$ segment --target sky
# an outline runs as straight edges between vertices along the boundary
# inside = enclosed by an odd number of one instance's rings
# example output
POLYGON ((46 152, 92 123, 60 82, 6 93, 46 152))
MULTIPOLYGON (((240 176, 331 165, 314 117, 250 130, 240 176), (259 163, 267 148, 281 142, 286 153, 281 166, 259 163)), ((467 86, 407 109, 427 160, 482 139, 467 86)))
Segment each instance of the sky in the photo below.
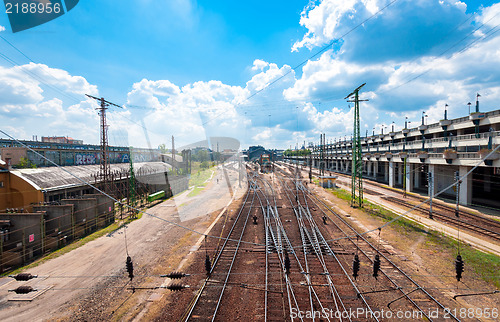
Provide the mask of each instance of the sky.
POLYGON ((173 135, 177 147, 215 137, 226 136, 240 140, 242 149, 254 145, 283 149, 319 141, 319 133, 325 133, 328 141, 352 136, 353 127, 353 106, 343 98, 364 82, 360 97, 369 101, 360 103, 362 135, 390 130, 394 121, 395 130, 401 130, 407 117, 411 127, 418 126, 423 112, 429 124, 442 119, 446 103, 450 119, 468 114, 468 102, 474 103, 478 92, 481 112, 500 109, 500 3, 492 1, 419 0, 228 1, 190 0, 86 0, 58 18, 31 29, 13 33, 4 9, 0 15, 0 130, 18 139, 31 139, 35 136, 69 136, 91 144, 99 144, 99 119, 96 102, 84 94, 102 97, 122 107, 110 107, 107 113, 109 126, 109 144, 155 148, 161 144, 171 145, 173 135))

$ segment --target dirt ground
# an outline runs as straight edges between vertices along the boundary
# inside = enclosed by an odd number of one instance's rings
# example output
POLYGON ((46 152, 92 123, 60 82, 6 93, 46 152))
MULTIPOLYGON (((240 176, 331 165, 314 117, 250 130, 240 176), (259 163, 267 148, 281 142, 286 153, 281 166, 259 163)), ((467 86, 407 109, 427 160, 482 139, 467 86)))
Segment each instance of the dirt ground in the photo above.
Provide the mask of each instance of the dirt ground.
MULTIPOLYGON (((134 262, 135 278, 130 282, 125 271, 124 228, 120 229, 55 259, 48 261, 28 271, 33 274, 38 274, 41 278, 28 282, 35 287, 50 289, 32 301, 9 301, 13 295, 6 291, 21 284, 8 278, 0 278, 0 321, 34 320, 67 321, 135 321, 150 320, 165 321, 176 320, 180 317, 199 285, 189 282, 201 279, 204 274, 203 238, 199 234, 149 216, 144 217, 129 224, 126 231, 129 253, 134 262), (174 292, 163 289, 143 289, 132 292, 128 287, 157 287, 171 282, 158 276, 178 269, 193 274, 194 278, 181 281, 192 287, 181 292, 174 292)), ((424 234, 410 231, 403 231, 397 226, 390 226, 382 229, 380 245, 388 250, 392 259, 403 265, 413 278, 437 296, 444 306, 483 309, 500 308, 500 295, 462 297, 453 301, 454 295, 495 289, 494 287, 466 268, 462 281, 457 283, 454 276, 454 251, 441 246, 424 234)), ((209 234, 216 235, 224 228, 224 222, 231 220, 237 210, 246 186, 238 189, 236 171, 228 171, 231 182, 230 188, 221 179, 219 170, 207 185, 205 191, 194 197, 188 197, 186 193, 148 209, 149 213, 203 233, 219 217, 218 224, 213 227, 209 234), (234 194, 236 201, 225 209, 234 194)), ((345 202, 322 188, 314 187, 315 192, 326 199, 333 208, 364 231, 379 227, 383 220, 352 208, 345 202)), ((462 321, 475 320, 466 318, 462 321)), ((378 242, 377 237, 371 240, 378 242)))
MULTIPOLYGON (((32 268, 28 272, 40 277, 27 282, 19 282, 7 277, 0 279, 0 321, 41 321, 45 320, 62 321, 95 321, 130 320, 141 314, 152 294, 159 294, 154 290, 140 290, 133 292, 128 287, 158 287, 166 281, 158 275, 169 273, 177 268, 182 259, 189 253, 192 246, 231 199, 234 194, 239 195, 244 188, 238 189, 238 173, 233 169, 227 169, 230 185, 223 182, 217 182, 218 175, 223 171, 219 169, 201 194, 188 198, 189 191, 150 208, 145 211, 155 217, 144 214, 141 219, 128 223, 126 230, 122 228, 86 244, 70 252, 32 268), (23 284, 32 285, 35 289, 49 289, 31 301, 12 301, 14 294, 6 291, 23 284), (131 283, 125 270, 126 251, 125 242, 126 235, 128 252, 134 263, 134 278, 131 283), (186 228, 179 227, 174 224, 180 224, 186 228)), ((171 292, 162 289, 160 295, 171 292)))
MULTIPOLYGON (((460 282, 456 282, 454 262, 457 250, 452 250, 443 247, 422 233, 403 229, 397 225, 385 227, 381 233, 380 246, 387 248, 392 260, 406 267, 405 271, 415 280, 437 297, 443 305, 451 309, 455 308, 472 309, 482 312, 496 308, 500 308, 500 295, 491 295, 460 297, 454 300, 453 295, 483 292, 497 289, 494 285, 488 283, 472 271, 466 269, 460 282)), ((360 231, 373 230, 385 223, 382 219, 372 216, 361 210, 352 208, 346 201, 338 198, 328 191, 317 186, 312 189, 319 195, 330 201, 330 206, 360 228, 360 231)), ((479 319, 469 318, 461 319, 465 321, 496 321, 496 319, 488 319, 484 318, 479 319)), ((373 243, 378 243, 378 235, 374 233, 370 235, 373 243)), ((481 316, 477 313, 476 317, 481 316)))

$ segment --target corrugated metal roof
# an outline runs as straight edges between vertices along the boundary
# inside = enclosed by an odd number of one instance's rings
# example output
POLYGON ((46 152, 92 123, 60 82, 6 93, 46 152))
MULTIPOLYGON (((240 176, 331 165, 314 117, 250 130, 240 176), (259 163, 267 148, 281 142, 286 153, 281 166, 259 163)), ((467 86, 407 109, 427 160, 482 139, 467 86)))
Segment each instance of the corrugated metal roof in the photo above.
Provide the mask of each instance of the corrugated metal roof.
MULTIPOLYGON (((33 168, 11 170, 11 173, 19 177, 28 182, 38 190, 54 190, 59 188, 79 186, 84 185, 83 181, 93 184, 96 182, 93 176, 99 172, 99 165, 82 165, 80 166, 50 167, 31 169, 33 168)), ((137 176, 143 173, 160 173, 169 171, 171 166, 162 162, 143 162, 134 164, 134 171, 137 176)), ((123 163, 119 164, 110 164, 111 171, 128 171, 129 167, 129 163, 123 163)))

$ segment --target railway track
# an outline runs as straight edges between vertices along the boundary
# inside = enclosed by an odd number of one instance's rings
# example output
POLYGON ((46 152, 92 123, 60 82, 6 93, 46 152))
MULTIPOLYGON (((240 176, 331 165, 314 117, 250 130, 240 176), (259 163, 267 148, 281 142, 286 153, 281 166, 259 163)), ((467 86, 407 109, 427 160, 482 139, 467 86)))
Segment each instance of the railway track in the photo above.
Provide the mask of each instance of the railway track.
MULTIPOLYGON (((472 215, 468 213, 464 213, 458 212, 458 217, 456 216, 456 212, 448 207, 437 206, 433 203, 433 208, 439 208, 440 212, 432 211, 432 218, 457 227, 463 228, 495 240, 500 242, 500 223, 490 219, 472 215)), ((400 205, 408 209, 413 209, 415 205, 405 200, 394 197, 382 197, 383 199, 395 204, 400 205)), ((423 208, 419 207, 415 209, 423 215, 430 215, 429 207, 423 208)))
POLYGON ((222 298, 227 287, 229 278, 237 255, 240 248, 241 242, 252 210, 256 210, 253 206, 256 198, 255 191, 257 188, 255 182, 249 181, 249 188, 239 212, 222 245, 211 262, 211 267, 206 278, 188 307, 184 314, 179 321, 214 321, 219 310, 222 298), (235 237, 237 238, 236 245, 231 246, 235 237), (216 275, 218 279, 211 278, 216 275))
MULTIPOLYGON (((335 241, 327 240, 328 244, 334 243, 333 247, 339 255, 346 266, 353 261, 354 255, 358 255, 361 265, 360 271, 366 271, 373 267, 376 255, 381 260, 380 265, 379 278, 375 279, 367 274, 361 274, 356 282, 358 290, 358 296, 367 296, 376 295, 378 298, 375 305, 383 306, 382 299, 386 302, 385 305, 394 313, 406 311, 413 309, 414 314, 429 321, 442 320, 442 316, 436 320, 428 314, 436 310, 443 313, 445 309, 444 305, 411 277, 376 246, 369 241, 321 200, 309 191, 299 180, 296 189, 302 191, 305 201, 309 201, 320 213, 323 218, 327 218, 341 234, 335 241)), ((459 320, 454 315, 450 315, 450 319, 459 320)))
MULTIPOLYGON (((369 313, 370 319, 358 316, 353 320, 379 320, 374 315, 371 307, 363 295, 356 296, 360 293, 349 274, 345 264, 341 262, 335 253, 330 247, 312 215, 306 200, 297 189, 292 189, 283 177, 280 182, 289 202, 293 208, 297 223, 300 246, 294 247, 301 252, 297 258, 297 264, 301 274, 305 276, 309 292, 309 304, 312 311, 318 311, 318 307, 335 312, 343 313, 352 312, 360 309, 369 313)), ((345 314, 339 320, 353 321, 350 315, 345 314)))
MULTIPOLYGON (((466 229, 482 236, 496 241, 500 241, 500 222, 495 220, 460 209, 459 209, 457 213, 456 209, 449 206, 434 202, 432 206, 433 210, 432 215, 433 218, 446 224, 466 229)), ((384 196, 382 198, 387 201, 404 207, 408 209, 414 208, 417 204, 425 201, 429 198, 411 195, 406 195, 404 199, 391 196, 384 196), (415 203, 411 203, 412 199, 415 203)), ((423 216, 429 216, 430 212, 428 204, 424 204, 415 209, 423 216)), ((363 191, 368 194, 379 196, 383 195, 383 193, 368 188, 364 188, 363 191)), ((371 182, 368 184, 380 189, 385 189, 394 194, 394 191, 378 184, 371 182)), ((336 173, 335 174, 342 177, 348 177, 346 174, 336 173)))
MULTIPOLYGON (((444 312, 444 307, 437 298, 409 276, 404 269, 394 262, 386 254, 337 214, 303 184, 298 173, 294 175, 279 168, 280 172, 271 177, 250 171, 248 191, 236 216, 231 218, 233 223, 224 236, 222 245, 211 248, 215 251, 211 264, 210 270, 179 321, 216 321, 254 316, 256 320, 273 321, 373 321, 391 320, 386 316, 380 316, 380 312, 384 310, 393 314, 410 310, 420 319, 432 321, 442 320, 430 316, 429 312, 436 309, 444 312), (376 256, 380 258, 380 270, 376 279, 371 272, 376 256), (354 278, 352 266, 354 255, 359 258, 361 267, 354 278), (254 245, 241 247, 242 243, 253 241, 254 245), (359 312, 355 316, 350 312, 359 312)), ((451 319, 459 320, 450 313, 451 319)))

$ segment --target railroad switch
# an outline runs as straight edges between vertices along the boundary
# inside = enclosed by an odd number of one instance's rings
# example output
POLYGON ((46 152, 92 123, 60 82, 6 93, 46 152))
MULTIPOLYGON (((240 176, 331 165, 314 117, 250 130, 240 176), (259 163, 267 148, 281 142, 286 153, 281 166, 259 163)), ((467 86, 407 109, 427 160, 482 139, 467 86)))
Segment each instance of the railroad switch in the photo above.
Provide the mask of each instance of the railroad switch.
POLYGON ((129 275, 131 282, 134 277, 133 270, 134 272, 133 264, 130 256, 127 256, 126 263, 126 269, 129 275))
POLYGON ((257 225, 257 217, 255 214, 253 217, 253 224, 256 225, 257 225))
POLYGON ((210 275, 211 269, 211 263, 209 255, 207 253, 205 261, 205 267, 207 275, 210 275))
POLYGON ((17 294, 26 294, 37 291, 38 290, 34 289, 30 286, 23 285, 25 286, 20 286, 13 290, 8 290, 11 292, 15 292, 17 294))
POLYGON ((189 274, 184 273, 175 271, 168 274, 162 275, 159 276, 162 277, 166 277, 172 279, 180 279, 184 277, 189 276, 189 274))
POLYGON ((323 220, 323 222, 326 226, 327 224, 327 218, 328 217, 324 216, 322 218, 323 220))
POLYGON ((20 273, 16 275, 9 275, 9 277, 13 278, 17 281, 27 281, 31 279, 39 277, 37 275, 33 275, 29 273, 20 273))
POLYGON ((462 277, 462 274, 464 270, 464 263, 462 259, 461 255, 457 255, 456 262, 455 260, 456 277, 457 281, 460 281, 462 277))
POLYGON ((360 267, 360 263, 359 258, 357 254, 355 254, 353 262, 353 274, 352 274, 355 279, 357 279, 360 267))
POLYGON ((379 254, 376 254, 375 257, 373 265, 373 278, 374 276, 377 280, 379 269, 380 271, 380 265, 381 263, 379 254))

